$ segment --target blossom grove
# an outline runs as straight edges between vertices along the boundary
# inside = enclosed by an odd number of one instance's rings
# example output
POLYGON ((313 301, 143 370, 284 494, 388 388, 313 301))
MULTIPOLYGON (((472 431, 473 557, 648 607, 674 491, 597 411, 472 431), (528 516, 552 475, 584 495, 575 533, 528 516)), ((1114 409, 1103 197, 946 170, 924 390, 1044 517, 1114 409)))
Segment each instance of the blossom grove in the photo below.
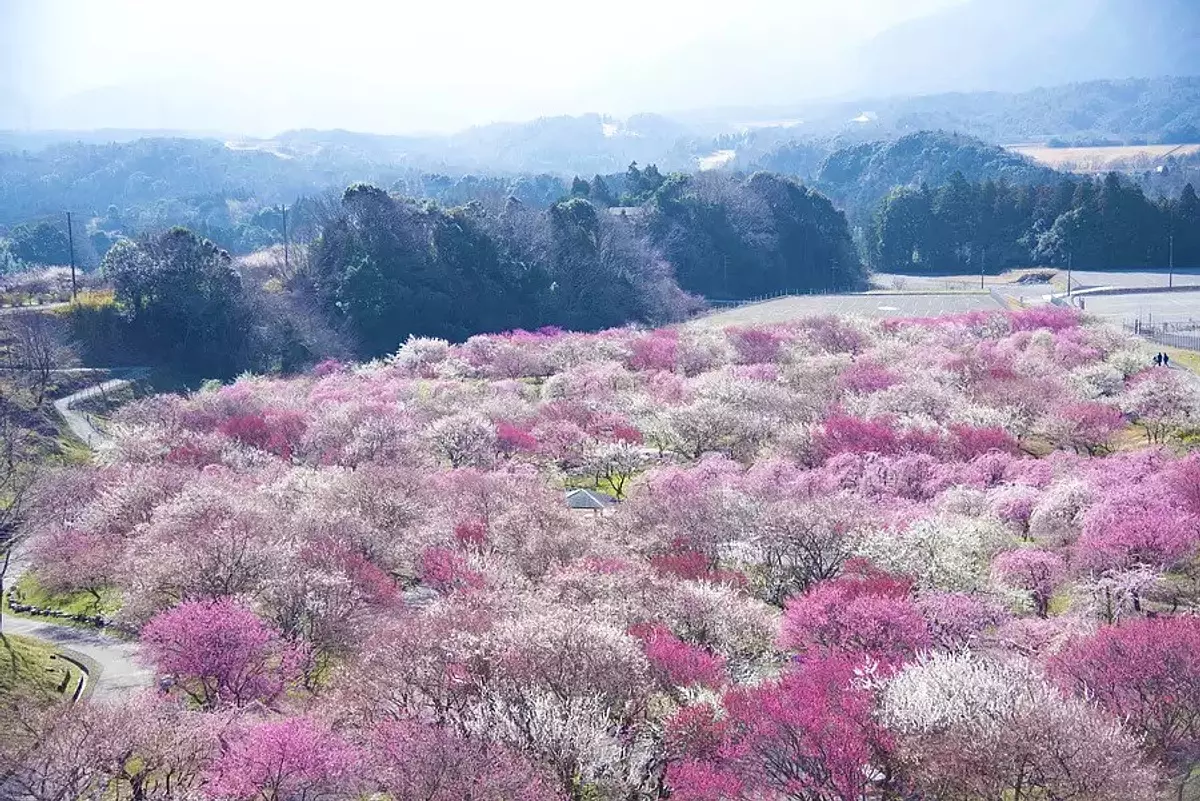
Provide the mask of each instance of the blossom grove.
POLYGON ((1183 454, 1175 434, 1196 423, 1195 397, 1176 371, 1155 367, 1134 341, 1061 308, 876 322, 828 317, 758 328, 516 332, 472 337, 462 344, 412 338, 390 358, 357 366, 326 362, 302 378, 248 378, 186 396, 157 396, 126 407, 98 466, 68 470, 43 483, 33 547, 35 575, 57 589, 120 594, 120 620, 139 632, 143 656, 166 682, 143 696, 24 713, 42 748, 8 755, 23 792, 42 801, 110 795, 140 799, 625 799, 850 801, 854 799, 1146 799, 1183 789, 1200 754, 1200 632, 1191 613, 1200 597, 1200 457, 1183 454), (567 508, 565 489, 587 487, 613 499, 600 510, 567 508))

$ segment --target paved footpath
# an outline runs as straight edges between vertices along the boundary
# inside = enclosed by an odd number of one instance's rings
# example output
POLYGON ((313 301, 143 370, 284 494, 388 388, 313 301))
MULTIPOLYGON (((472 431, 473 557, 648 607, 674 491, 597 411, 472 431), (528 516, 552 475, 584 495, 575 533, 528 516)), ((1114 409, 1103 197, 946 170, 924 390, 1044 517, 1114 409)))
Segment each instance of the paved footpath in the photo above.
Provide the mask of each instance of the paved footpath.
POLYGON ((75 436, 90 447, 95 448, 105 443, 110 439, 104 431, 95 425, 92 415, 74 410, 74 406, 85 400, 108 393, 118 391, 146 373, 142 368, 133 368, 128 377, 112 379, 60 399, 54 402, 55 408, 75 436))
MULTIPOLYGON (((49 619, 16 617, 5 608, 0 627, 0 631, 29 637, 78 653, 90 660, 88 680, 93 697, 102 698, 117 696, 153 684, 153 673, 138 660, 137 644, 96 631, 57 623, 49 619)), ((94 449, 109 440, 109 436, 93 424, 90 415, 76 411, 72 408, 76 403, 105 392, 113 392, 127 385, 135 377, 113 379, 58 400, 54 404, 74 435, 94 449)), ((18 554, 9 568, 5 581, 7 587, 14 586, 27 567, 25 560, 18 554)))
POLYGON ((94 631, 17 616, 5 612, 2 628, 4 633, 30 637, 82 655, 92 662, 88 667, 88 681, 93 697, 101 699, 115 697, 142 688, 149 687, 153 682, 153 673, 139 661, 136 643, 123 641, 94 631))

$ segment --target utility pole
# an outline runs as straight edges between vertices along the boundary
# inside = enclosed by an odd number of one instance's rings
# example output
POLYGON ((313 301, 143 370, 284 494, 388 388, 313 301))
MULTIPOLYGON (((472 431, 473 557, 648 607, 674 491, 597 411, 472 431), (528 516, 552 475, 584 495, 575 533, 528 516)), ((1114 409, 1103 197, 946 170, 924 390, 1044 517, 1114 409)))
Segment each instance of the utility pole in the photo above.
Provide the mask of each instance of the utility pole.
POLYGON ((73 243, 73 237, 72 214, 68 211, 66 214, 68 233, 70 256, 71 279, 72 285, 72 301, 75 301, 77 297, 77 285, 75 259, 73 243))
POLYGON ((1174 238, 1172 233, 1169 238, 1169 280, 1168 287, 1173 288, 1173 240, 1174 238))
POLYGON ((289 260, 289 248, 287 228, 287 209, 285 205, 281 205, 282 224, 283 232, 284 257, 285 265, 284 276, 290 275, 289 260))
POLYGON ((1072 292, 1072 275, 1073 253, 1068 253, 1068 265, 1067 288, 1067 296, 1070 297, 1072 292))

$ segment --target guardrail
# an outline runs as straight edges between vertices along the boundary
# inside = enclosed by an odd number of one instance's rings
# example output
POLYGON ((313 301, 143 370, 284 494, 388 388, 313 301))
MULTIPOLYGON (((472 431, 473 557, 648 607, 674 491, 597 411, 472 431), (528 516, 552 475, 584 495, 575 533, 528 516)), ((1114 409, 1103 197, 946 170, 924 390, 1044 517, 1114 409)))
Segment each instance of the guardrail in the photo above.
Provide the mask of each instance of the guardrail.
POLYGON ((708 306, 730 308, 773 300, 786 297, 844 294, 846 290, 793 289, 785 289, 780 291, 743 299, 705 299, 708 306))

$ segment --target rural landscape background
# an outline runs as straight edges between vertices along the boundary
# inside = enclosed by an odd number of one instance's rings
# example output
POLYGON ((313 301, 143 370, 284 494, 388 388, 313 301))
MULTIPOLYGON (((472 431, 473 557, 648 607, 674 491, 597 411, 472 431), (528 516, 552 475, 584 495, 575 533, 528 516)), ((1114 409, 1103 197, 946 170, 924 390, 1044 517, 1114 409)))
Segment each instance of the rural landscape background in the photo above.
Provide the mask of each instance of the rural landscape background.
POLYGON ((1192 801, 1200 797, 1200 10, 1191 0, 968 0, 610 4, 596 9, 532 0, 500 4, 166 4, 0 1, 0 801, 544 801, 869 801, 1192 801))

